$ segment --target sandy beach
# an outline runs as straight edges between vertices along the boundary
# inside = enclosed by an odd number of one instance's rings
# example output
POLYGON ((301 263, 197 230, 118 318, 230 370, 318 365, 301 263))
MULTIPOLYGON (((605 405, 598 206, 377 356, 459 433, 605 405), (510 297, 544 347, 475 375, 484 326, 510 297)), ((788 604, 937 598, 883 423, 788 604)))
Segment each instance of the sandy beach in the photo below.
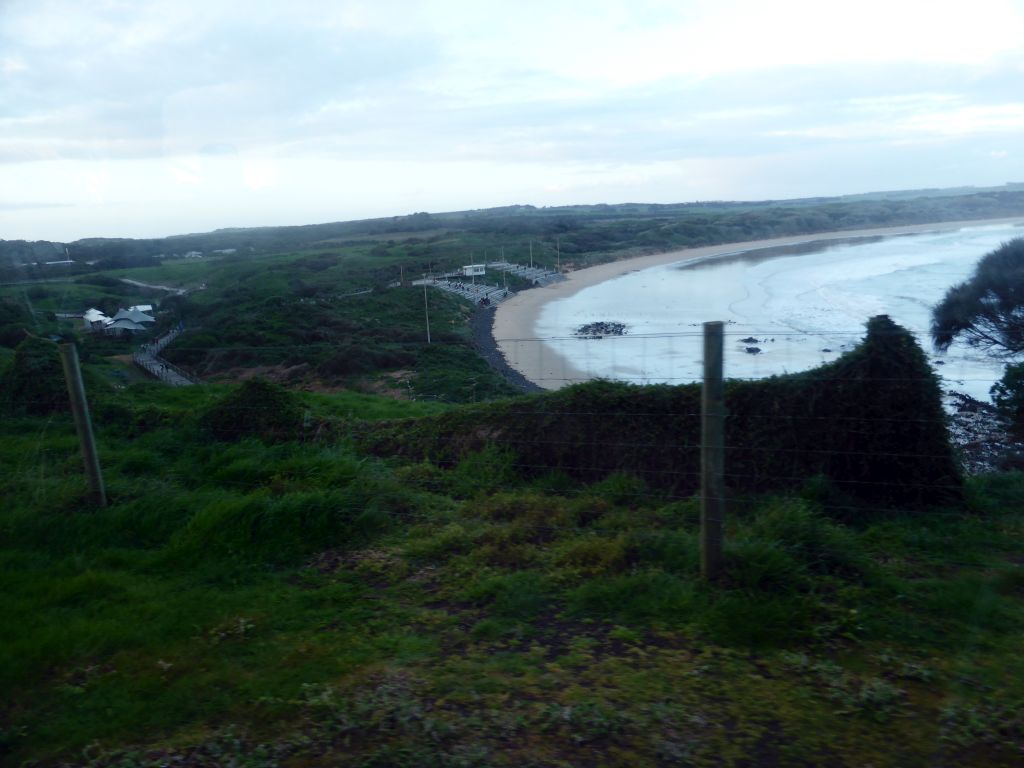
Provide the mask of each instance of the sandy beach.
POLYGON ((1021 223, 1024 216, 997 219, 948 222, 834 232, 722 244, 674 251, 620 260, 567 273, 565 281, 523 291, 498 306, 493 325, 494 340, 508 364, 526 378, 546 389, 557 389, 570 382, 584 380, 588 375, 574 367, 551 347, 537 338, 535 327, 542 308, 550 302, 571 296, 583 289, 628 273, 666 264, 727 256, 742 252, 812 243, 950 231, 965 227, 1021 223))

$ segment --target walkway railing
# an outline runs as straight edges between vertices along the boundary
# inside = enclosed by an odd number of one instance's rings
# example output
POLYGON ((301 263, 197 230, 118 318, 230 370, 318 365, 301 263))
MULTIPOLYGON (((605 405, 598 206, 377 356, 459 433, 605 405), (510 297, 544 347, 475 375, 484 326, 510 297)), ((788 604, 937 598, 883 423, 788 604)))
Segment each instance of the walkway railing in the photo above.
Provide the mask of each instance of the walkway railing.
POLYGON ((133 355, 133 362, 139 367, 171 386, 188 386, 197 383, 189 374, 163 358, 159 357, 160 353, 176 338, 184 332, 184 327, 180 324, 154 341, 143 345, 133 355))

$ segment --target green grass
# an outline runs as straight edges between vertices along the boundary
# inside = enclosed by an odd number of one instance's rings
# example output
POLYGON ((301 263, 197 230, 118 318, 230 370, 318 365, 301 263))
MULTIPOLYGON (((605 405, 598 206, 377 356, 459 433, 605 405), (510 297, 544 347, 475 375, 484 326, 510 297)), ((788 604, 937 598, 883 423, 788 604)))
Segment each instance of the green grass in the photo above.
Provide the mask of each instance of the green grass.
POLYGON ((81 312, 106 301, 125 306, 144 303, 149 303, 165 294, 125 284, 110 286, 105 286, 83 282, 84 278, 79 277, 59 282, 48 282, 29 285, 0 286, 0 297, 7 297, 16 301, 37 313, 62 312, 81 312))
POLYGON ((341 393, 293 395, 322 431, 316 440, 215 442, 204 432, 202 415, 231 392, 227 385, 176 390, 146 384, 92 393, 110 507, 96 510, 88 499, 69 417, 4 418, 0 436, 0 763, 156 765, 187 755, 204 764, 293 765, 744 765, 1015 765, 1024 736, 1023 579, 1024 477, 1012 473, 971 480, 964 507, 859 516, 855 525, 836 521, 815 493, 751 497, 728 517, 726 581, 714 587, 700 582, 696 501, 669 497, 624 474, 584 486, 560 475, 521 479, 510 457, 492 448, 446 470, 427 463, 407 465, 361 455, 349 443, 359 419, 424 415, 450 406, 341 393))

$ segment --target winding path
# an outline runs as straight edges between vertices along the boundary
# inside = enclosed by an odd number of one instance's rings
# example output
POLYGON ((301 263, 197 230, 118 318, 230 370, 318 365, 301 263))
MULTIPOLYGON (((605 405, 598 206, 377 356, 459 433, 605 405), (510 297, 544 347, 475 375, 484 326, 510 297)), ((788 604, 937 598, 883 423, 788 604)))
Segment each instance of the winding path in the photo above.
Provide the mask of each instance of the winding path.
POLYGON ((167 384, 171 386, 189 386, 196 383, 182 370, 160 357, 159 353, 184 331, 184 327, 178 326, 151 343, 142 345, 133 355, 133 361, 136 365, 167 384))

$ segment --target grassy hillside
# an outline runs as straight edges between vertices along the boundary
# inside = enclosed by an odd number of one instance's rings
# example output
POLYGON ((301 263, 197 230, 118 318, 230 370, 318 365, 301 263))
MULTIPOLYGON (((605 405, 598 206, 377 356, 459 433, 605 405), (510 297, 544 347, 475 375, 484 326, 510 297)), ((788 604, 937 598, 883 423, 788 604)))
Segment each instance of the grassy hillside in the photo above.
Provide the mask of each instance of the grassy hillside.
POLYGON ((35 766, 556 766, 575 765, 1016 766, 1024 753, 1024 571, 1024 474, 1010 473, 963 479, 949 444, 935 379, 914 340, 883 317, 872 320, 865 344, 821 370, 728 387, 726 579, 712 586, 699 579, 698 394, 694 387, 639 387, 597 382, 556 393, 519 396, 473 350, 468 303, 429 292, 432 345, 426 343, 423 290, 385 286, 400 277, 500 253, 523 260, 533 239, 535 259, 596 261, 638 250, 875 223, 994 214, 1020 204, 1008 190, 930 197, 926 206, 891 198, 770 204, 512 209, 278 230, 215 233, 220 248, 250 237, 248 251, 195 260, 152 261, 135 241, 92 241, 83 247, 103 262, 65 280, 2 287, 0 297, 0 764, 35 766), (145 303, 160 296, 158 331, 182 320, 189 329, 164 354, 205 381, 181 390, 141 381, 125 357, 140 340, 79 340, 110 505, 99 510, 90 503, 55 346, 44 337, 73 329, 56 311, 145 303), (122 283, 121 278, 188 289, 184 296, 122 283))
MULTIPOLYGON (((405 255, 371 254, 368 247, 354 246, 319 252, 276 254, 246 258, 226 256, 136 269, 112 270, 67 281, 0 287, 0 345, 15 346, 27 331, 42 336, 77 332, 77 321, 56 319, 53 312, 81 311, 93 305, 113 315, 118 307, 142 302, 158 304, 155 335, 181 320, 191 330, 164 353, 166 358, 204 380, 243 377, 256 370, 298 388, 384 391, 399 396, 461 402, 484 400, 518 392, 487 365, 472 346, 468 321, 473 309, 470 303, 431 289, 426 300, 430 318, 432 344, 427 343, 423 289, 386 287, 400 272, 405 255), (184 288, 190 292, 185 297, 124 283, 122 279, 184 288)), ((125 356, 147 337, 120 339, 82 337, 85 348, 97 356, 125 356)))
POLYGON ((1024 475, 1008 474, 971 479, 959 501, 881 511, 818 477, 732 504, 727 523, 727 579, 714 587, 698 580, 697 499, 618 471, 584 479, 527 466, 512 452, 488 445, 445 466, 362 453, 358 441, 379 419, 436 418, 461 408, 352 394, 291 393, 257 384, 170 389, 148 384, 113 390, 91 377, 90 390, 111 505, 101 511, 88 504, 73 428, 64 412, 26 416, 10 403, 0 433, 0 763, 40 765, 515 765, 1017 765, 1024 745, 1024 667, 1018 645, 1024 622, 1024 475))
POLYGON ((869 227, 1012 216, 1024 214, 1024 192, 1019 184, 989 188, 890 192, 831 198, 734 202, 718 201, 671 204, 623 204, 538 208, 528 205, 432 214, 426 212, 377 219, 297 226, 233 229, 147 240, 93 238, 70 243, 0 241, 0 280, 55 276, 54 269, 80 272, 95 269, 155 266, 163 260, 197 250, 208 256, 228 249, 238 256, 346 246, 364 246, 379 253, 404 242, 415 246, 408 255, 428 261, 443 259, 453 237, 463 245, 460 257, 490 249, 495 255, 502 246, 518 258, 532 239, 545 257, 554 260, 556 244, 565 258, 579 264, 605 260, 622 251, 646 252, 751 239, 869 227), (78 266, 51 268, 30 266, 66 250, 78 266))

